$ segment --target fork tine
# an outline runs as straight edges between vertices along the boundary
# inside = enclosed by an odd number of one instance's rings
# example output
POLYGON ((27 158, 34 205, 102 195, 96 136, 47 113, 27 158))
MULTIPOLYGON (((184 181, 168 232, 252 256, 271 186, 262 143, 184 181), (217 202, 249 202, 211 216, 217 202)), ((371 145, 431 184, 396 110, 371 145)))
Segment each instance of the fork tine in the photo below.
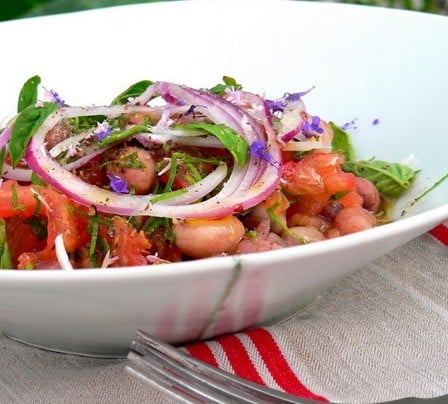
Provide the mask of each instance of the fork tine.
POLYGON ((181 381, 177 375, 173 374, 167 374, 166 368, 163 364, 157 363, 157 357, 153 363, 154 358, 150 356, 141 356, 134 352, 130 352, 128 358, 131 362, 125 369, 132 374, 138 377, 163 393, 176 400, 176 402, 188 404, 206 403, 220 404, 224 403, 224 397, 217 397, 215 393, 206 388, 208 386, 201 386, 201 388, 189 384, 185 385, 185 382, 181 381), (151 361, 151 365, 147 364, 151 361))
MULTIPOLYGON (((177 350, 171 346, 163 344, 163 352, 159 350, 160 346, 154 347, 141 342, 141 335, 130 345, 132 350, 127 357, 134 362, 138 361, 140 373, 144 373, 143 377, 155 387, 160 389, 166 393, 179 400, 195 403, 199 402, 216 403, 253 403, 251 404, 261 403, 262 401, 256 400, 248 394, 237 391, 233 392, 218 382, 204 377, 193 369, 178 360, 178 358, 173 358, 170 354, 176 354, 177 350), (168 348, 169 354, 164 350, 168 348), (148 373, 146 376, 145 369, 148 373)), ((151 342, 160 342, 148 336, 151 342)), ((181 356, 187 356, 182 353, 181 356)))
POLYGON ((297 398, 286 394, 237 377, 196 359, 165 343, 139 330, 131 346, 131 351, 128 356, 130 363, 128 370, 149 382, 153 386, 178 399, 191 401, 180 401, 183 402, 192 402, 229 403, 233 402, 244 403, 299 403, 304 404, 317 403, 317 401, 297 398))

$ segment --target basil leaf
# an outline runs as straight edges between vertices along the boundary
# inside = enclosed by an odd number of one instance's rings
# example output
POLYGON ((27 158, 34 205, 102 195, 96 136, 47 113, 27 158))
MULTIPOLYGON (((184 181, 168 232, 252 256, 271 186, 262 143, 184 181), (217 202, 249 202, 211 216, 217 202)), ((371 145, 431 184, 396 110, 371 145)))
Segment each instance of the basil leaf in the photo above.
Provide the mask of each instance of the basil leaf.
POLYGON ((125 104, 129 102, 128 98, 134 98, 139 96, 154 82, 147 80, 142 80, 132 85, 116 97, 111 103, 111 105, 125 104))
POLYGON ((0 270, 3 269, 12 269, 12 264, 9 250, 6 238, 6 229, 5 222, 1 217, 0 219, 0 270))
POLYGON ((9 143, 9 151, 13 166, 14 168, 22 158, 30 139, 43 123, 47 117, 59 108, 58 104, 46 102, 41 107, 37 107, 34 105, 30 105, 21 112, 17 117, 12 127, 10 140, 9 143))
POLYGON ((234 78, 227 76, 223 76, 223 84, 221 83, 216 85, 209 90, 212 93, 216 95, 222 95, 228 87, 229 88, 233 90, 238 90, 242 89, 242 85, 237 83, 237 82, 234 78))
POLYGON ((375 185, 379 192, 387 196, 398 198, 404 191, 408 189, 417 172, 413 171, 410 167, 397 163, 391 163, 379 160, 347 161, 343 163, 342 168, 344 171, 352 173, 359 177, 365 178, 369 180, 375 185))
POLYGON ((36 105, 38 93, 37 95, 38 86, 41 82, 41 78, 37 75, 28 79, 24 84, 19 94, 17 109, 17 112, 21 112, 26 108, 31 105, 36 105))
POLYGON ((343 130, 338 126, 332 122, 329 123, 333 132, 332 149, 335 152, 343 155, 346 162, 347 161, 355 161, 355 152, 351 142, 350 136, 343 130))
POLYGON ((103 139, 100 143, 101 146, 103 146, 111 144, 125 139, 135 134, 145 132, 143 133, 149 132, 149 131, 148 127, 141 125, 136 125, 134 126, 133 126, 128 129, 121 131, 113 132, 108 136, 103 139))
POLYGON ((246 139, 229 127, 223 124, 216 124, 204 122, 192 122, 184 125, 178 125, 176 128, 188 130, 201 130, 218 138, 221 142, 230 152, 233 156, 238 165, 246 165, 248 158, 249 145, 246 139))

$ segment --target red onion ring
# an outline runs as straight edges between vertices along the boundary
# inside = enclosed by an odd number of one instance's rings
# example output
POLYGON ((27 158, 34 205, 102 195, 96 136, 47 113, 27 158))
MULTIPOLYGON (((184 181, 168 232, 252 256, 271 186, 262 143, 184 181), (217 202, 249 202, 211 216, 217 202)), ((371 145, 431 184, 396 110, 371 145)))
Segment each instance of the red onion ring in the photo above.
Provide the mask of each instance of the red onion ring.
MULTIPOLYGON (((48 117, 32 138, 26 150, 25 158, 30 168, 61 192, 65 193, 79 203, 89 206, 95 206, 99 211, 128 216, 153 216, 177 218, 198 217, 216 217, 239 212, 254 206, 265 199, 275 190, 279 181, 279 167, 275 167, 264 161, 251 156, 246 167, 235 165, 230 176, 219 193, 211 198, 194 204, 190 204, 206 195, 224 179, 226 168, 222 165, 202 180, 188 188, 186 194, 152 203, 151 201, 156 195, 140 195, 118 194, 84 182, 52 158, 45 147, 45 137, 47 132, 62 120, 79 116, 104 115, 109 118, 135 112, 155 112, 157 108, 141 105, 121 105, 108 107, 90 107, 86 108, 74 107, 61 108, 48 117)), ((266 141, 270 152, 279 162, 281 157, 279 145, 276 143, 273 129, 266 130, 267 137, 255 120, 242 109, 221 98, 209 93, 170 83, 158 82, 147 88, 146 95, 159 93, 172 102, 181 102, 196 106, 202 114, 215 123, 223 123, 244 136, 249 143, 256 140, 266 141)))

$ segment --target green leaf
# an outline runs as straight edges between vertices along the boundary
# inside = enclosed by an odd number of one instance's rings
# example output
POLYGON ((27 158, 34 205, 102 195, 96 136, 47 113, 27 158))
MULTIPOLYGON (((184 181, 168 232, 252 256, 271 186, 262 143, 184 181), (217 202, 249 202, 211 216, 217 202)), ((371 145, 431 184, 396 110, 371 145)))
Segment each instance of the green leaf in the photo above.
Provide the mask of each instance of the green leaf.
POLYGON ((356 176, 365 178, 369 180, 375 185, 379 192, 387 196, 396 198, 409 188, 417 172, 413 171, 410 167, 397 163, 391 163, 379 160, 373 160, 349 161, 344 162, 342 166, 343 170, 355 174, 356 176))
POLYGON ((333 131, 332 150, 337 153, 342 154, 344 157, 345 161, 355 161, 355 152, 353 147, 351 141, 349 134, 343 130, 338 126, 332 122, 329 122, 330 126, 333 131))
POLYGON ((102 122, 108 118, 104 115, 96 115, 92 116, 85 116, 75 117, 68 120, 68 122, 72 128, 73 133, 80 133, 84 131, 91 130, 98 122, 102 122))
POLYGON ((101 141, 100 144, 102 146, 108 145, 125 139, 135 134, 145 132, 149 132, 149 131, 148 127, 141 125, 136 125, 134 126, 133 126, 128 129, 121 131, 113 132, 108 136, 101 141))
POLYGON ((188 130, 201 130, 218 138, 221 142, 230 152, 233 156, 238 165, 246 165, 248 158, 249 145, 246 139, 229 127, 223 124, 216 124, 205 122, 192 122, 184 125, 178 125, 176 128, 188 130))
POLYGON ((227 76, 223 76, 223 83, 218 84, 213 87, 209 90, 212 93, 216 95, 222 95, 225 91, 225 89, 229 88, 233 90, 238 90, 242 89, 242 85, 237 83, 237 82, 234 78, 227 76))
POLYGON ((0 151, 0 176, 3 172, 3 166, 6 153, 6 146, 4 146, 0 151))
POLYGON ((17 112, 22 112, 26 108, 31 105, 35 105, 37 101, 38 92, 37 92, 41 79, 40 77, 36 75, 28 79, 24 84, 19 94, 17 109, 17 112))
POLYGON ((57 104, 46 102, 41 107, 37 107, 34 105, 30 105, 21 112, 17 117, 12 127, 11 136, 9 143, 9 151, 13 166, 14 168, 22 158, 25 152, 25 150, 31 138, 43 123, 47 117, 57 110, 59 106, 57 104))
POLYGON ((134 98, 139 96, 154 82, 147 80, 142 80, 132 85, 120 94, 112 101, 111 105, 125 104, 129 102, 128 99, 130 98, 134 98))
POLYGON ((9 250, 6 238, 6 228, 4 219, 0 218, 0 269, 12 269, 12 264, 9 250))

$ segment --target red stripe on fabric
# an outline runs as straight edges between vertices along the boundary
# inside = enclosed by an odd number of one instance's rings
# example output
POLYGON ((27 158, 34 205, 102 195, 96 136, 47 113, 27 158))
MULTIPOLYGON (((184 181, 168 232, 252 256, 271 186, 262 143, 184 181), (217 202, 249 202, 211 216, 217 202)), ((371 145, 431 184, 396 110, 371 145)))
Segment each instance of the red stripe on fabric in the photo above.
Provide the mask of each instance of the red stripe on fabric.
POLYGON ((213 353, 209 347, 206 343, 197 343, 191 345, 185 346, 190 355, 209 364, 213 366, 218 367, 218 364, 215 357, 213 353))
POLYGON ((244 346, 236 336, 232 335, 229 335, 224 337, 218 338, 215 341, 221 345, 236 375, 243 378, 262 385, 265 385, 265 383, 256 369, 249 356, 244 346))
POLYGON ((279 348, 276 342, 270 333, 266 329, 258 328, 246 332, 247 336, 252 340, 271 375, 277 383, 285 392, 305 398, 313 399, 328 402, 326 398, 315 394, 304 385, 297 377, 292 370, 279 348))
POLYGON ((441 224, 430 231, 430 234, 443 243, 443 244, 448 246, 448 227, 442 224, 441 224))

